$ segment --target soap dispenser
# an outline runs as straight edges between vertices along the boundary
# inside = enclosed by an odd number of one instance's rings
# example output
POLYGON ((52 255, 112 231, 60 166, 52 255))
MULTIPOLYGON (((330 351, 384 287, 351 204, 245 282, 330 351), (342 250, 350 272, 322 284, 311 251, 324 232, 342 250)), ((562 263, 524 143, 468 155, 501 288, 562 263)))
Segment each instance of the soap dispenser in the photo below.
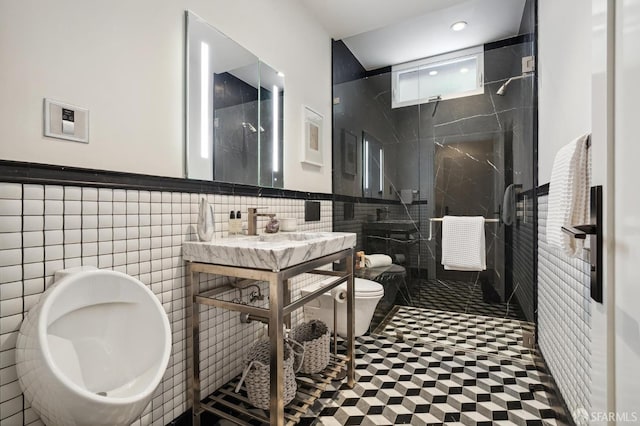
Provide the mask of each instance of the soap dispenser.
POLYGON ((230 234, 234 235, 239 234, 242 232, 242 223, 240 210, 236 212, 238 213, 234 213, 234 211, 230 211, 229 222, 229 234, 230 234))

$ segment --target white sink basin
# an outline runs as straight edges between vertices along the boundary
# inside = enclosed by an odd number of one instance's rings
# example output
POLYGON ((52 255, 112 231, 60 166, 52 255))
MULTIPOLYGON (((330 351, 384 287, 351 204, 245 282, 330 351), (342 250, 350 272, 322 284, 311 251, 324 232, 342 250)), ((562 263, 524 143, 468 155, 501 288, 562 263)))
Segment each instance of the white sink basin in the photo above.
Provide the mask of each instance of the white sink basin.
POLYGON ((276 271, 352 247, 356 244, 356 233, 328 232, 296 232, 292 233, 265 234, 257 236, 247 236, 233 237, 215 240, 208 242, 184 242, 183 247, 183 256, 185 260, 197 262, 261 269, 276 271))

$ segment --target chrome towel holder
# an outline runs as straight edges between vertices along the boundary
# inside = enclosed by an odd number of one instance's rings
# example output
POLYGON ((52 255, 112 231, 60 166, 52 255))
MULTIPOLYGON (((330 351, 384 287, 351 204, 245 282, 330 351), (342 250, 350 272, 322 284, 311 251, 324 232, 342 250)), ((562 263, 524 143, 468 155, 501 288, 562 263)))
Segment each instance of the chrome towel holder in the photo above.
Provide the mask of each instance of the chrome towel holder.
MULTIPOLYGON (((436 222, 442 222, 444 218, 442 217, 438 217, 440 218, 430 218, 429 221, 429 236, 427 241, 432 241, 433 233, 433 223, 436 222)), ((484 218, 485 223, 499 223, 501 219, 484 218)))

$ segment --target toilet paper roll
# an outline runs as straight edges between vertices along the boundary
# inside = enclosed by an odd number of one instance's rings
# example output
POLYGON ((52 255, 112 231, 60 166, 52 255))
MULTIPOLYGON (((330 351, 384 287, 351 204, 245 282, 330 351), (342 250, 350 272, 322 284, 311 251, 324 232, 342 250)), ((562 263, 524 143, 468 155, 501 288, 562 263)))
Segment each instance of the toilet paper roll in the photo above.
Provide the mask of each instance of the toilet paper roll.
POLYGON ((331 293, 332 297, 339 303, 344 303, 346 302, 347 292, 345 288, 337 287, 333 289, 332 288, 331 293))

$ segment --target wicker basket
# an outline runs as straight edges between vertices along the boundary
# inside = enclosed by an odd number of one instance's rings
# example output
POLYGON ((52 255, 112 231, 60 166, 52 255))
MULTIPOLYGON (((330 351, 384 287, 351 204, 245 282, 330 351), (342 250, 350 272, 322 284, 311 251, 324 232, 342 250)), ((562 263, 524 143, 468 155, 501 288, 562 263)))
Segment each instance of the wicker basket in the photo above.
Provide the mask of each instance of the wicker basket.
POLYGON ((299 342, 304 347, 304 356, 300 368, 300 372, 307 374, 317 373, 325 369, 329 363, 330 355, 330 333, 326 324, 318 320, 314 320, 304 323, 292 329, 289 335, 290 339, 299 342))
MULTIPOLYGON (((246 366, 239 382, 236 387, 236 392, 239 392, 242 382, 246 383, 248 398, 252 405, 258 408, 270 410, 270 346, 269 342, 259 342, 254 344, 245 357, 246 366)), ((297 355, 289 344, 285 343, 284 366, 284 403, 285 405, 292 401, 296 395, 297 385, 295 380, 294 363, 297 355)))

